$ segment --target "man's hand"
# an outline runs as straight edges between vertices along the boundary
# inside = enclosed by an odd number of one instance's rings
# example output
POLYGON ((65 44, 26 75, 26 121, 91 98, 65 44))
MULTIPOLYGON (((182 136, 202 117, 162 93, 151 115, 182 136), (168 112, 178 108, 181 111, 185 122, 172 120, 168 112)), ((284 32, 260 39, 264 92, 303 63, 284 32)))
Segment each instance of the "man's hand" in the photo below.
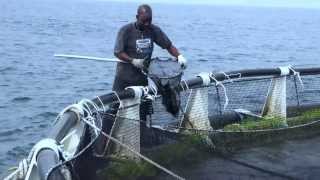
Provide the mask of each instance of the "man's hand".
POLYGON ((136 67, 140 69, 144 68, 144 59, 132 59, 131 63, 136 67))
POLYGON ((184 56, 180 54, 178 57, 178 62, 184 70, 185 69, 187 68, 187 59, 183 57, 184 56))

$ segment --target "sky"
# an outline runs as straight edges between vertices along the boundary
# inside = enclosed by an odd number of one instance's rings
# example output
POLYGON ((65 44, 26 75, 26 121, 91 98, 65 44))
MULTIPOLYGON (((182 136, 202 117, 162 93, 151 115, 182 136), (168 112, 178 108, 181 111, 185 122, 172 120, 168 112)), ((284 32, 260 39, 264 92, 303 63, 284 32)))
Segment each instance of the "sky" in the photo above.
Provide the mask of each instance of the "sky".
POLYGON ((320 0, 103 0, 106 1, 118 1, 135 2, 156 3, 165 3, 186 4, 203 4, 222 5, 232 5, 253 6, 265 6, 286 7, 294 7, 315 8, 320 8, 320 0))

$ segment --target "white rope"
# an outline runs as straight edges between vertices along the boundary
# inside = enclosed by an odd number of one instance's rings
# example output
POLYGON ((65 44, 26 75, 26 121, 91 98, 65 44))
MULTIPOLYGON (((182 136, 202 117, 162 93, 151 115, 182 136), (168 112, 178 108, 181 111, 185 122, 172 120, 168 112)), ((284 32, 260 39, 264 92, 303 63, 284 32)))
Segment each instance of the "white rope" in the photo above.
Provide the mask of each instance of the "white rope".
MULTIPOLYGON (((186 90, 190 90, 190 89, 186 81, 187 80, 181 80, 181 82, 183 82, 185 85, 187 89, 186 90)), ((180 84, 180 85, 183 90, 184 92, 185 90, 183 86, 182 84, 180 84)))
POLYGON ((187 90, 183 87, 184 86, 180 84, 180 86, 183 92, 184 91, 187 90))
POLYGON ((3 179, 6 180, 15 180, 24 179, 28 171, 29 166, 28 164, 28 160, 26 159, 24 159, 20 161, 18 166, 15 170, 15 171, 5 178, 3 179))
MULTIPOLYGON (((157 96, 158 92, 158 91, 157 87, 155 83, 152 79, 148 77, 148 86, 146 87, 150 87, 150 89, 153 93, 155 97, 157 96)), ((147 94, 146 92, 145 94, 147 94)))
POLYGON ((280 76, 286 76, 290 74, 290 66, 283 66, 281 67, 277 67, 279 68, 281 73, 280 72, 280 76))
POLYGON ((194 89, 191 89, 186 102, 185 108, 184 108, 182 116, 180 120, 179 127, 181 127, 185 116, 185 114, 188 108, 190 101, 193 90, 194 89))
POLYGON ((92 112, 89 106, 90 105, 97 111, 99 111, 99 106, 92 101, 92 100, 87 99, 83 99, 78 103, 81 105, 85 105, 86 109, 87 108, 91 115, 92 113, 92 112))
POLYGON ((97 112, 99 111, 99 107, 96 103, 89 99, 85 99, 86 103, 88 103, 92 105, 97 112))
POLYGON ((231 76, 238 76, 238 78, 242 78, 242 74, 240 73, 234 73, 236 74, 231 74, 227 75, 230 77, 231 76))
POLYGON ((183 180, 185 179, 181 177, 169 170, 155 162, 132 149, 128 146, 129 145, 124 144, 115 138, 107 134, 90 122, 88 121, 84 118, 82 118, 85 123, 86 123, 90 126, 98 131, 103 135, 123 147, 130 151, 132 153, 151 164, 160 169, 179 180, 183 180))
POLYGON ((128 86, 130 87, 126 87, 125 90, 132 89, 134 92, 135 97, 133 98, 137 99, 140 99, 142 97, 143 93, 143 88, 142 90, 143 86, 128 86))
POLYGON ((105 113, 106 111, 106 109, 102 101, 99 96, 96 96, 98 100, 102 106, 102 107, 104 111, 105 113))
POLYGON ((154 97, 156 97, 158 93, 157 88, 152 86, 151 88, 152 94, 153 92, 154 97))
MULTIPOLYGON (((92 101, 88 99, 84 99, 82 100, 81 100, 79 104, 85 105, 86 108, 88 108, 88 110, 90 113, 90 115, 89 113, 87 117, 90 121, 91 120, 92 123, 96 125, 96 122, 94 120, 95 118, 91 115, 93 115, 92 111, 91 111, 89 106, 87 105, 89 104, 93 106, 93 107, 96 111, 97 113, 99 110, 99 108, 97 104, 96 104, 92 101)), ((95 130, 95 134, 98 135, 99 132, 95 130)))
POLYGON ((63 115, 64 113, 68 111, 72 111, 72 112, 76 113, 78 119, 80 119, 80 116, 84 114, 84 111, 82 107, 78 104, 74 104, 70 105, 65 108, 59 113, 57 117, 53 123, 55 124, 63 115))
POLYGON ((201 74, 200 72, 197 76, 201 78, 203 83, 202 84, 203 86, 207 86, 210 85, 211 81, 210 77, 210 73, 202 72, 201 74))
MULTIPOLYGON (((233 82, 233 80, 229 77, 231 76, 222 71, 221 73, 228 79, 226 80, 230 80, 228 81, 233 82)), ((240 75, 241 75, 241 74, 240 73, 240 75)))
POLYGON ((292 66, 287 67, 293 72, 293 75, 297 77, 299 81, 302 88, 303 89, 304 89, 304 85, 302 80, 301 77, 300 72, 295 71, 292 67, 292 66))
POLYGON ((112 91, 112 93, 114 93, 118 100, 119 104, 119 109, 123 107, 122 101, 121 100, 117 92, 116 91, 112 91))
POLYGON ((157 87, 153 84, 154 85, 150 85, 151 90, 156 98, 157 95, 158 93, 157 87))
POLYGON ((212 78, 215 82, 217 87, 219 85, 223 88, 225 100, 224 109, 225 110, 228 105, 229 101, 229 98, 228 98, 225 86, 222 84, 224 83, 222 83, 216 79, 212 73, 210 74, 210 78, 212 78))
POLYGON ((85 108, 83 109, 89 113, 87 114, 90 114, 91 116, 92 112, 93 111, 91 111, 89 106, 85 103, 80 104, 85 108))
POLYGON ((145 87, 143 89, 143 94, 149 94, 149 88, 145 87))

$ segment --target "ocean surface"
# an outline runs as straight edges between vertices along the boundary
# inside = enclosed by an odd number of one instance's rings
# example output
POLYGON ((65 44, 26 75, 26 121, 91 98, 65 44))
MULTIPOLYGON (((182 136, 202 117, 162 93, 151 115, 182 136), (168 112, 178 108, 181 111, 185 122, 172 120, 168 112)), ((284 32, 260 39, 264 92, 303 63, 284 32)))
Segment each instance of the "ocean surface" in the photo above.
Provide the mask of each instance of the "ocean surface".
MULTIPOLYGON (((27 155, 34 143, 44 137, 48 131, 51 123, 63 108, 83 98, 90 98, 110 92, 115 70, 115 64, 90 61, 78 61, 57 59, 53 57, 53 53, 64 53, 105 57, 113 57, 113 47, 117 31, 122 25, 135 20, 137 4, 131 3, 120 3, 100 1, 84 1, 36 0, 0 0, 0 156, 0 177, 4 175, 9 167, 17 165, 20 160, 27 155)), ((237 70, 237 69, 275 67, 287 65, 292 65, 305 67, 319 66, 320 40, 320 9, 313 9, 217 6, 151 4, 154 10, 154 23, 160 26, 189 61, 188 68, 185 73, 185 79, 192 77, 201 72, 237 70)), ((169 56, 164 50, 157 48, 154 52, 154 56, 169 56)))

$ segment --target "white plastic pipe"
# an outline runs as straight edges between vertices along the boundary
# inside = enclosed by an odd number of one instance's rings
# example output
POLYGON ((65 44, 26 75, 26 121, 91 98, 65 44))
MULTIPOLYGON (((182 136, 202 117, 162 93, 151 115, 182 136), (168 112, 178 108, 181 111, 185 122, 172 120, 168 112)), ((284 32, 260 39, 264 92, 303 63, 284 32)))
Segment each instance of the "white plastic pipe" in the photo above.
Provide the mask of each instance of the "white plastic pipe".
POLYGON ((62 54, 54 54, 54 57, 67 58, 74 59, 78 59, 93 60, 97 61, 112 62, 118 62, 127 63, 127 62, 114 58, 104 58, 100 57, 84 56, 78 55, 62 54))

